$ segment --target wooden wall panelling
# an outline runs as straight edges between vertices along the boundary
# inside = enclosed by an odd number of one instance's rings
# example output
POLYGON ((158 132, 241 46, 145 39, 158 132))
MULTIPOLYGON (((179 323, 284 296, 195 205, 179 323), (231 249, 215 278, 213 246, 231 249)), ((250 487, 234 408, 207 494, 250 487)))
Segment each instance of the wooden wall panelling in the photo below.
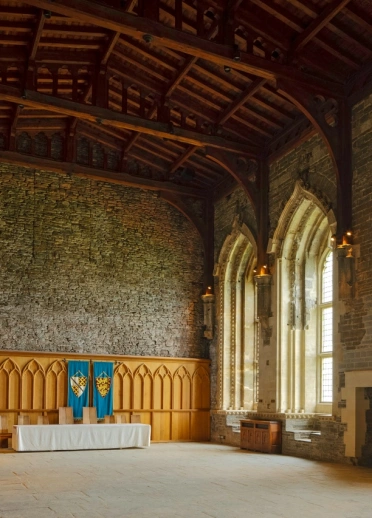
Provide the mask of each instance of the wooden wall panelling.
MULTIPOLYGON (((198 409, 199 408, 210 408, 210 398, 209 375, 204 367, 198 367, 194 373, 192 379, 192 408, 198 409)), ((191 440, 196 441, 201 441, 210 435, 210 422, 209 415, 205 412, 191 413, 191 440)))
POLYGON ((56 359, 48 368, 46 374, 46 382, 45 399, 44 408, 58 408, 67 406, 67 393, 66 389, 67 383, 67 370, 66 363, 56 359))
MULTIPOLYGON (((114 413, 124 417, 128 423, 132 413, 140 413, 142 422, 152 425, 152 441, 209 440, 210 432, 210 392, 209 361, 183 358, 127 357, 97 356, 77 354, 66 355, 66 359, 85 359, 115 361, 114 380, 114 413)), ((30 415, 32 423, 36 423, 39 416, 47 416, 50 423, 58 423, 58 408, 67 406, 67 363, 62 354, 0 351, 0 414, 8 415, 9 427, 17 423, 17 415, 30 415)))

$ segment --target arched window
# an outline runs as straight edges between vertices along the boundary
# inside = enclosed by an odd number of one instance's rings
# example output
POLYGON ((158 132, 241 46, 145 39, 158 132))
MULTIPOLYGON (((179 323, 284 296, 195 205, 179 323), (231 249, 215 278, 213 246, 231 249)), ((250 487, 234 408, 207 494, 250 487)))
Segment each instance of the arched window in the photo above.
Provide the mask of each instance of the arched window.
POLYGON ((333 253, 329 251, 325 258, 322 270, 320 291, 321 293, 321 298, 319 306, 319 321, 320 325, 319 356, 320 382, 319 404, 328 404, 332 403, 332 377, 333 368, 332 370, 333 334, 333 310, 332 306, 333 298, 333 253))
POLYGON ((221 252, 219 260, 218 289, 219 332, 218 383, 218 407, 224 410, 256 410, 257 398, 257 367, 258 363, 257 322, 255 316, 255 288, 253 280, 256 257, 252 238, 248 229, 244 225, 245 233, 237 230, 227 238, 221 252))
POLYGON ((325 210, 318 199, 298 184, 293 195, 284 210, 273 239, 276 249, 275 285, 279 287, 277 307, 277 315, 278 359, 280 367, 280 381, 278 385, 278 395, 277 410, 281 412, 294 413, 330 413, 332 409, 332 356, 333 334, 332 310, 333 288, 333 253, 330 247, 330 240, 335 228, 333 213, 325 210))

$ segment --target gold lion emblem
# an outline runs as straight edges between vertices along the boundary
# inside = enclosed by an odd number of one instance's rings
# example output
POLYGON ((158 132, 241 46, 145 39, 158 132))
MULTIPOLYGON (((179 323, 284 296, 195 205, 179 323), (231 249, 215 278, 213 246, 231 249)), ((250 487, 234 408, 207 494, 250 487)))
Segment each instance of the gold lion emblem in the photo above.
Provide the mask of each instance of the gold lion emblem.
POLYGON ((99 376, 95 378, 95 384, 98 391, 101 396, 101 397, 105 397, 109 393, 111 385, 111 379, 107 374, 103 372, 99 376))

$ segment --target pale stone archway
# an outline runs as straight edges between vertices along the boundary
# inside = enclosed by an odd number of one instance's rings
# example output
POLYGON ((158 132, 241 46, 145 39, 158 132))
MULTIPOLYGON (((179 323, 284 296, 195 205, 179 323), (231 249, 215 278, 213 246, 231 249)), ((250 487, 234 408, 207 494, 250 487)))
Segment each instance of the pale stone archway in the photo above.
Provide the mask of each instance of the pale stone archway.
POLYGON ((315 194, 305 188, 301 182, 297 182, 293 193, 282 214, 268 250, 271 254, 275 253, 274 280, 277 295, 274 299, 274 313, 277 317, 276 333, 277 353, 277 411, 291 413, 331 412, 331 405, 321 404, 319 396, 319 320, 320 280, 324 259, 331 249, 331 236, 335 233, 336 227, 334 213, 323 204, 315 194))
POLYGON ((257 394, 257 324, 255 318, 255 293, 253 279, 256 260, 256 244, 252 234, 245 224, 240 225, 236 219, 233 225, 232 233, 227 237, 221 250, 218 263, 215 268, 218 302, 217 312, 219 325, 218 358, 218 408, 225 410, 255 410, 257 394))

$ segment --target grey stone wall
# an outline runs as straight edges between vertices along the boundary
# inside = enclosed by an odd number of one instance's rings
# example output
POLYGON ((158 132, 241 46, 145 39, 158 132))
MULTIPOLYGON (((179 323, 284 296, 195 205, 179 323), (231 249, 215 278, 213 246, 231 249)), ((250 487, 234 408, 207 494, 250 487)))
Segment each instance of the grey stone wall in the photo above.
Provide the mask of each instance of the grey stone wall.
MULTIPOLYGON (((294 190, 296 181, 301 180, 307 190, 311 191, 322 201, 324 205, 336 211, 337 193, 336 178, 332 163, 326 148, 319 136, 315 136, 270 165, 269 217, 271 237, 276 229, 281 215, 294 190)), ((313 435, 311 441, 305 441, 297 440, 291 427, 291 420, 279 418, 283 423, 283 453, 308 458, 344 461, 343 426, 334 420, 323 422, 317 424, 320 435, 313 435), (334 444, 331 449, 329 444, 334 444)), ((240 207, 244 207, 244 211, 240 217, 255 233, 256 229, 253 211, 248 200, 241 189, 237 189, 230 196, 218 202, 215 209, 215 256, 217 261, 224 240, 231 231, 232 222, 240 207)), ((217 413, 212 413, 212 440, 237 446, 240 444, 240 435, 236 431, 236 427, 231 425, 231 416, 217 413)), ((217 333, 211 347, 212 402, 217 381, 218 328, 217 333)), ((265 392, 273 378, 267 371, 260 373, 260 399, 272 399, 265 392)), ((265 348, 265 358, 269 360, 270 365, 275 366, 276 356, 275 333, 271 340, 271 344, 265 348)), ((275 327, 275 313, 270 323, 275 327)), ((277 416, 273 413, 270 418, 274 420, 277 416)), ((235 419, 244 418, 240 416, 235 419)))
POLYGON ((218 261, 220 252, 226 238, 231 232, 235 216, 238 217, 240 224, 244 223, 250 230, 255 237, 257 234, 257 229, 255 217, 252 205, 242 189, 237 187, 232 193, 218 201, 215 205, 215 231, 214 235, 215 241, 215 262, 218 261))
POLYGON ((241 419, 274 419, 280 421, 282 426, 282 454, 287 455, 331 462, 351 463, 350 459, 345 457, 345 448, 343 440, 345 425, 331 419, 302 416, 299 418, 294 418, 287 415, 279 414, 276 416, 260 414, 250 413, 240 415, 215 413, 212 417, 211 440, 218 443, 226 444, 240 448, 240 437, 239 428, 241 419))
POLYGON ((151 192, 30 169, 0 164, 0 349, 9 349, 190 357, 206 357, 208 353, 206 342, 202 337, 203 311, 201 299, 204 261, 201 242, 195 229, 181 213, 151 192))
POLYGON ((353 107, 353 221, 354 243, 360 247, 360 256, 356 262, 356 274, 355 295, 353 299, 346 302, 345 312, 342 316, 339 329, 341 343, 343 351, 342 362, 340 366, 340 371, 353 369, 372 368, 372 294, 371 271, 372 265, 371 261, 372 243, 372 215, 371 211, 372 189, 371 175, 372 169, 372 95, 353 107))
POLYGON ((335 211, 337 202, 337 195, 336 178, 332 162, 325 145, 320 136, 316 135, 281 158, 271 164, 270 169, 269 214, 270 212, 270 235, 272 236, 278 224, 280 217, 285 206, 288 202, 293 192, 296 181, 301 179, 306 189, 311 190, 324 204, 335 211))

